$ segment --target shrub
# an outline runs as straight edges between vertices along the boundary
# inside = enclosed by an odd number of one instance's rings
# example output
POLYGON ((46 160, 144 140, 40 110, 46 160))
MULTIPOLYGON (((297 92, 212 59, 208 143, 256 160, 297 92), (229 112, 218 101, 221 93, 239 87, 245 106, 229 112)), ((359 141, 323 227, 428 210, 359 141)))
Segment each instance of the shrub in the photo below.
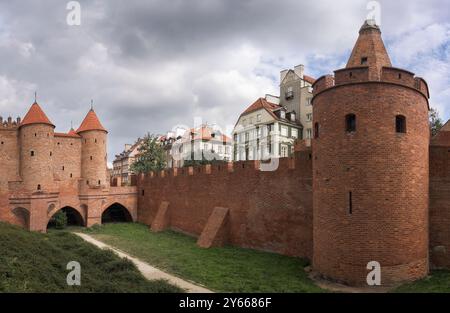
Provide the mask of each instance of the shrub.
POLYGON ((55 224, 55 228, 58 229, 65 229, 67 226, 68 220, 67 215, 64 211, 60 211, 56 213, 53 218, 55 224))

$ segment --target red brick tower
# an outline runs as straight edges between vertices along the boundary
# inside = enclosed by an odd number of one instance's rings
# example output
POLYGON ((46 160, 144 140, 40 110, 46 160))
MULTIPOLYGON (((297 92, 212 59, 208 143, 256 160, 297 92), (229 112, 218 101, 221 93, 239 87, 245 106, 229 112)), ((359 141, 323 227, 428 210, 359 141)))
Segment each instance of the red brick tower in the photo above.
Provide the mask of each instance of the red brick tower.
POLYGON ((21 123, 19 127, 20 159, 20 175, 23 182, 23 187, 28 191, 48 191, 52 189, 54 180, 53 177, 53 150, 54 130, 55 126, 50 121, 39 105, 35 101, 21 123))
POLYGON ((380 28, 370 21, 365 21, 346 68, 335 71, 335 76, 328 75, 317 80, 314 85, 313 113, 315 136, 313 143, 313 236, 314 242, 313 267, 325 277, 352 285, 365 285, 368 272, 367 264, 373 260, 381 264, 381 284, 385 285, 420 278, 428 273, 428 238, 429 158, 428 89, 425 81, 402 69, 393 68, 382 40, 380 28))
POLYGON ((107 131, 102 125, 93 109, 91 109, 88 113, 77 131, 77 132, 82 138, 82 148, 81 171, 81 175, 87 185, 94 187, 99 187, 108 185, 106 169, 107 169, 107 153, 106 149, 107 131))

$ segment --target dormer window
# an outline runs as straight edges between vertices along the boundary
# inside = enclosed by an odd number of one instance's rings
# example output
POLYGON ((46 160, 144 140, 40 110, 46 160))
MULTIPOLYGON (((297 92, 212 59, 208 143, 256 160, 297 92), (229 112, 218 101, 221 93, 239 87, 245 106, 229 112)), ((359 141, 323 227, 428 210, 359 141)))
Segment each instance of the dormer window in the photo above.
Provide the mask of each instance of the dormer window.
POLYGON ((280 118, 285 119, 286 118, 286 114, 285 111, 281 110, 280 113, 280 118))
POLYGON ((361 65, 367 65, 368 61, 368 58, 366 57, 362 57, 361 60, 361 65))
POLYGON ((290 115, 290 117, 291 121, 295 122, 296 118, 296 116, 295 112, 291 112, 290 115))

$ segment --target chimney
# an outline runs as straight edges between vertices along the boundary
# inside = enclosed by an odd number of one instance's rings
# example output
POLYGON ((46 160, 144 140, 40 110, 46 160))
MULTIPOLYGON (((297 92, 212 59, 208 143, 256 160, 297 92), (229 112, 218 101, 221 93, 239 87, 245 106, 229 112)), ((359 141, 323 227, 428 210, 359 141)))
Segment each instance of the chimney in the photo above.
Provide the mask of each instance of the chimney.
POLYGON ((298 65, 294 67, 294 71, 297 76, 299 76, 302 80, 304 76, 304 65, 300 64, 302 65, 298 65))
POLYGON ((287 74, 289 70, 282 70, 280 73, 280 84, 282 83, 287 74))

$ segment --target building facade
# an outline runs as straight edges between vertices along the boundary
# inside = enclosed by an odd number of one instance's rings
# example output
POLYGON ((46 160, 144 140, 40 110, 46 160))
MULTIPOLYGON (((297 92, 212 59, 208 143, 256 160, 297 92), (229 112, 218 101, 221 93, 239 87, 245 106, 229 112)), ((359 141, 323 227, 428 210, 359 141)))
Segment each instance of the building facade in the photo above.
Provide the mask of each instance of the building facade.
POLYGON ((230 138, 224 134, 217 128, 213 126, 204 124, 198 127, 192 128, 170 144, 170 154, 172 167, 177 168, 184 167, 186 160, 194 160, 198 161, 205 160, 211 161, 216 160, 228 162, 228 161, 232 161, 232 152, 233 146, 230 138))
POLYGON ((292 111, 296 112, 300 123, 303 127, 303 133, 301 137, 306 140, 306 143, 309 147, 311 140, 313 131, 312 124, 312 116, 313 112, 312 107, 312 100, 313 96, 312 91, 312 85, 315 81, 315 79, 309 76, 304 74, 304 65, 299 65, 291 69, 282 71, 280 77, 280 91, 279 104, 287 109, 287 111, 292 111))
POLYGON ((131 183, 131 178, 134 174, 132 170, 131 171, 131 166, 135 161, 139 154, 139 149, 142 143, 142 139, 139 138, 134 144, 126 144, 124 151, 117 155, 116 156, 113 162, 113 172, 112 179, 120 179, 121 184, 128 185, 131 183))
POLYGON ((296 140, 301 139, 303 128, 295 111, 288 111, 285 107, 267 100, 272 98, 267 97, 267 99, 261 98, 256 101, 245 110, 238 119, 232 134, 234 142, 234 161, 253 160, 266 160, 271 158, 288 157, 294 152, 294 147, 296 140))

